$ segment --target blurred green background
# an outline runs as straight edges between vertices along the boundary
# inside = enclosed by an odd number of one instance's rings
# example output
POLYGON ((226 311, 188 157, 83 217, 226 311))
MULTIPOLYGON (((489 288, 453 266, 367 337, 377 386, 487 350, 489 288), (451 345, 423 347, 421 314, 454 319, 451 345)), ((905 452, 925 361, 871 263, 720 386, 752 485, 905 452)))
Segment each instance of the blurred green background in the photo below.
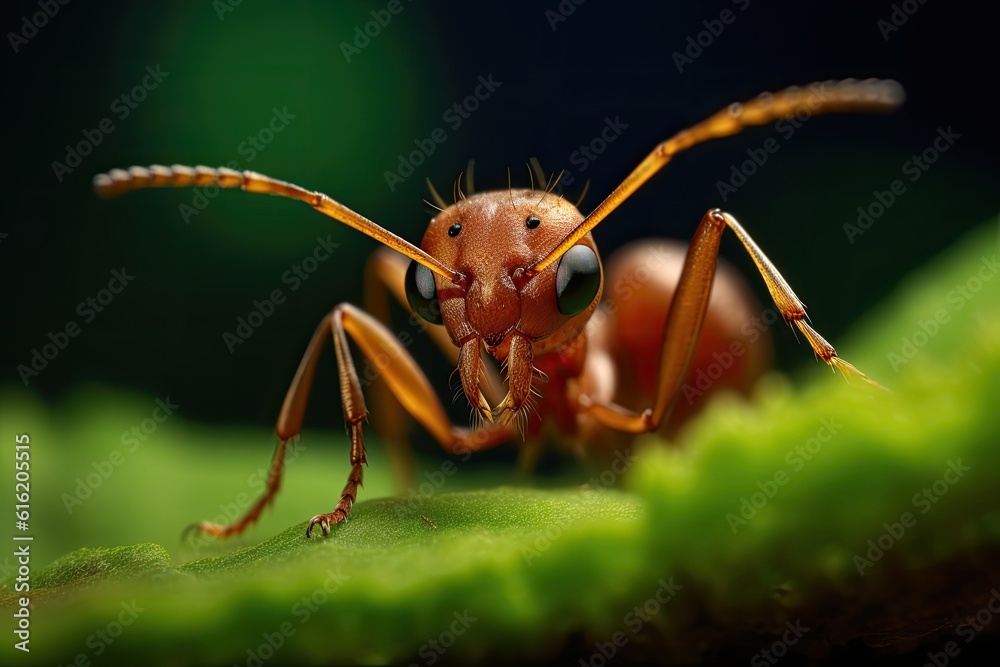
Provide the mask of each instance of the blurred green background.
MULTIPOLYGON (((793 84, 850 76, 895 78, 905 86, 909 100, 899 112, 886 116, 827 116, 808 121, 729 201, 721 202, 716 183, 776 131, 765 127, 683 154, 594 233, 605 256, 626 242, 649 235, 688 239, 704 210, 721 205, 739 217, 809 306, 815 327, 837 345, 844 333, 911 272, 969 229, 997 215, 996 113, 979 99, 984 65, 994 61, 987 32, 993 18, 929 2, 886 40, 876 24, 893 10, 882 3, 734 3, 647 3, 625 9, 588 2, 553 24, 557 3, 438 7, 403 0, 402 10, 347 62, 343 47, 387 4, 305 3, 69 3, 25 42, 5 53, 4 193, 8 202, 0 232, 0 292, 4 305, 0 414, 6 427, 50 421, 52 438, 39 437, 38 466, 59 467, 60 488, 36 487, 32 500, 48 520, 35 564, 48 563, 73 548, 155 540, 174 552, 179 525, 158 507, 179 503, 187 488, 219 486, 219 503, 239 492, 269 457, 273 421, 302 352, 319 319, 338 301, 360 302, 363 265, 376 243, 293 202, 227 191, 186 224, 178 206, 194 203, 194 190, 146 191, 108 202, 93 197, 89 180, 98 172, 139 163, 237 165, 321 190, 411 241, 418 241, 429 217, 425 177, 444 193, 469 159, 476 159, 479 188, 506 187, 508 166, 516 184, 527 184, 526 159, 536 155, 547 171, 566 169, 577 179, 568 196, 592 180, 582 211, 592 209, 658 141, 732 102, 793 84), (63 508, 65 485, 122 446, 120 435, 150 416, 158 397, 178 403, 177 416, 134 451, 74 517, 63 508), (208 432, 238 423, 246 435, 221 430, 184 479, 162 478, 159 488, 136 488, 127 469, 165 470, 169 441, 194 425, 208 432), (274 288, 284 288, 289 299, 231 355, 221 336, 274 288), (843 229, 898 177, 908 189, 867 232, 850 243, 843 229), (390 191, 384 174, 438 127, 449 137, 404 182, 390 191), (72 319, 82 331, 26 386, 17 369, 72 319), (949 126, 962 137, 912 184, 902 166, 949 126), (293 292, 281 277, 328 235, 341 247, 293 292), (77 309, 123 267, 136 278, 89 323, 77 309), (679 73, 674 57, 728 7, 736 19, 679 73), (108 117, 115 127, 59 181, 51 166, 108 117), (490 75, 502 85, 456 128, 442 115, 490 75), (609 117, 629 127, 582 173, 573 153, 599 135, 609 117), (122 409, 97 437, 67 438, 84 424, 93 397, 122 409), (170 73, 123 119, 115 102, 155 67, 170 73), (276 108, 295 116, 252 160, 244 142, 269 125, 276 108), (104 442, 91 452, 77 442, 104 442)), ((326 358, 317 377, 296 476, 251 541, 313 514, 339 491, 346 469, 346 449, 334 435, 342 425, 333 357, 326 358)), ((822 374, 804 345, 777 329, 777 363, 782 370, 822 374)), ((499 481, 515 482, 513 446, 476 458, 499 481)), ((419 342, 413 349, 445 397, 450 369, 419 342)), ((738 244, 728 239, 723 254, 746 274, 763 303, 768 296, 738 244)), ((39 8, 33 1, 5 5, 3 25, 14 33, 39 8)), ((417 433, 415 444, 431 471, 441 465, 437 447, 417 433)), ((361 499, 393 491, 376 473, 361 499)), ((193 521, 218 513, 210 506, 193 521)))
MULTIPOLYGON (((376 243, 293 202, 226 191, 186 225, 178 207, 194 202, 194 190, 139 192, 114 201, 98 200, 89 189, 94 173, 134 164, 230 162, 322 191, 416 243, 429 217, 427 176, 445 193, 469 159, 476 159, 479 187, 506 187, 508 166, 516 184, 527 184, 526 159, 537 155, 546 171, 571 170, 577 181, 565 191, 572 196, 591 178, 584 211, 594 207, 658 141, 730 103, 796 83, 852 76, 895 77, 910 95, 904 109, 892 115, 823 116, 809 121, 787 141, 769 127, 703 146, 680 157, 595 232, 605 256, 627 241, 651 235, 688 239, 705 209, 722 204, 738 216, 808 304, 817 328, 833 340, 913 269, 996 209, 997 139, 991 110, 976 99, 985 47, 964 13, 928 5, 886 42, 875 25, 888 10, 866 3, 819 7, 803 3, 687 5, 652 3, 626 11, 590 3, 551 29, 545 6, 489 5, 446 10, 411 2, 348 63, 341 49, 384 3, 242 3, 220 16, 216 4, 176 3, 102 3, 98 8, 68 5, 4 64, 8 90, 3 186, 9 203, 1 231, 0 287, 5 306, 3 383, 55 402, 92 380, 177 401, 187 417, 207 422, 270 424, 309 336, 324 313, 340 301, 360 302, 363 264, 376 243), (98 292, 123 265, 137 278, 26 388, 15 369, 77 314, 78 303, 98 292), (862 236, 849 243, 843 228, 901 173, 904 163, 931 144, 939 128, 951 126, 963 137, 862 236), (722 202, 715 184, 771 136, 779 136, 780 150, 729 201, 722 202), (231 355, 221 336, 276 287, 290 299, 231 355), (449 138, 403 183, 390 192, 383 174, 439 126, 449 138), (727 6, 737 12, 735 21, 680 74, 671 57, 727 6), (50 165, 108 116, 116 127, 60 184, 50 165), (280 279, 328 234, 341 248, 294 292, 280 279), (480 76, 492 76, 502 85, 455 131, 442 114, 474 91, 480 76), (609 116, 629 126, 581 175, 572 154, 599 134, 609 116), (157 65, 170 74, 124 120, 110 106, 157 65), (251 162, 239 146, 270 122, 275 107, 296 115, 251 162)), ((340 427, 332 364, 323 364, 309 423, 340 427)), ((779 365, 788 370, 812 363, 807 352, 786 335, 778 340, 779 365)), ((723 248, 766 304, 766 293, 739 245, 728 238, 723 248)), ((448 370, 427 347, 432 381, 445 387, 448 370)), ((17 4, 6 25, 15 27, 34 4, 17 4)))

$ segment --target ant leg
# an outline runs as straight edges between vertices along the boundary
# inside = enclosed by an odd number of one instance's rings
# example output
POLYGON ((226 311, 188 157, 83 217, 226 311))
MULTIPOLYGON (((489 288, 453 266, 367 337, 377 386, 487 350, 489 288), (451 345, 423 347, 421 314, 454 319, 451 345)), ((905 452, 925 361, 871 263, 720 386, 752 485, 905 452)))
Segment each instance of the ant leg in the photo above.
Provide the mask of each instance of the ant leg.
MULTIPOLYGON (((384 440, 396 487, 400 492, 414 484, 414 458, 407 435, 409 420, 399 402, 393 398, 391 390, 386 383, 377 381, 381 373, 376 365, 366 364, 361 380, 369 390, 377 425, 377 430, 384 440)), ((376 251, 367 259, 364 275, 364 309, 387 327, 392 325, 388 296, 390 292, 395 296, 396 289, 403 289, 403 279, 405 274, 405 258, 395 253, 376 251), (397 278, 395 270, 396 256, 404 266, 397 278)))
POLYGON ((190 526, 188 530, 212 537, 225 537, 242 534, 247 527, 258 520, 262 512, 272 501, 279 490, 288 440, 280 439, 273 454, 269 469, 267 484, 264 492, 255 503, 239 520, 228 525, 223 525, 208 521, 204 521, 190 526))
POLYGON ((346 338, 351 337, 369 360, 385 354, 392 360, 382 373, 391 389, 410 414, 434 436, 445 450, 454 454, 465 454, 495 446, 510 437, 511 431, 503 426, 476 431, 451 426, 441 404, 426 377, 409 354, 388 329, 363 311, 349 304, 341 304, 322 320, 310 342, 287 393, 276 426, 276 431, 280 441, 273 460, 267 490, 241 519, 228 526, 204 522, 194 527, 198 532, 215 536, 227 536, 241 533, 259 517, 261 511, 273 498, 279 487, 286 442, 300 431, 319 355, 326 340, 332 336, 337 357, 344 414, 351 439, 351 470, 339 501, 332 512, 313 517, 307 530, 307 537, 318 524, 325 535, 331 526, 347 518, 363 482, 363 466, 366 462, 362 426, 368 415, 359 380, 346 338))
POLYGON ((369 314, 349 304, 341 304, 334 309, 329 318, 338 361, 341 389, 345 416, 352 439, 351 461, 352 471, 340 500, 332 512, 315 516, 310 521, 305 535, 310 536, 313 527, 318 525, 324 534, 328 536, 331 526, 347 518, 356 496, 356 490, 361 482, 361 466, 365 461, 361 422, 366 421, 367 413, 358 377, 351 358, 347 340, 349 335, 367 359, 390 358, 382 373, 391 391, 410 415, 428 431, 447 452, 454 454, 466 454, 491 447, 509 439, 511 432, 508 427, 494 426, 476 431, 456 427, 451 424, 427 377, 391 331, 369 314))
POLYGON ((813 350, 824 362, 847 375, 855 375, 874 385, 879 386, 848 362, 837 356, 835 349, 806 322, 805 307, 778 271, 734 217, 717 209, 705 213, 690 244, 679 283, 671 304, 664 333, 659 363, 658 384, 654 406, 638 413, 608 401, 597 400, 585 395, 580 396, 581 409, 601 423, 617 430, 634 433, 656 430, 668 417, 679 395, 699 338, 715 274, 719 245, 723 233, 728 226, 744 245, 764 279, 770 293, 784 319, 792 323, 803 333, 813 350))
POLYGON ((297 436, 301 429, 306 403, 320 352, 331 331, 331 315, 326 315, 317 328, 309 344, 287 393, 276 426, 276 430, 279 440, 271 461, 266 489, 253 506, 237 521, 225 526, 212 522, 204 521, 192 527, 196 532, 215 537, 226 537, 243 533, 248 526, 257 521, 264 508, 273 501, 280 487, 287 442, 297 436))

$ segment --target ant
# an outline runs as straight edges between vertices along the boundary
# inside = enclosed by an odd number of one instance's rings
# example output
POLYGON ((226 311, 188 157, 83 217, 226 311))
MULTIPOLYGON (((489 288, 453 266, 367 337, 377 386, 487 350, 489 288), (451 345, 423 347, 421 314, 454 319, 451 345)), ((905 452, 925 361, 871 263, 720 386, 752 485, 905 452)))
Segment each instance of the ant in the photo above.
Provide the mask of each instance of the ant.
MULTIPOLYGON (((613 401, 637 383, 630 372, 616 372, 613 354, 634 322, 623 325, 606 318, 591 318, 600 308, 605 273, 591 231, 677 154, 700 143, 809 112, 891 111, 903 101, 903 90, 895 81, 846 79, 790 88, 731 106, 659 144, 587 217, 548 185, 539 196, 533 188, 473 193, 470 169, 467 197, 456 181, 456 203, 447 206, 431 185, 438 207, 419 248, 325 195, 250 171, 174 165, 111 170, 94 178, 96 193, 107 198, 145 187, 213 185, 296 199, 386 245, 371 258, 366 283, 384 286, 371 314, 348 303, 339 304, 319 323, 287 392, 275 427, 279 440, 271 461, 267 489, 242 518, 226 526, 204 521, 193 528, 200 533, 220 537, 242 533, 274 498, 280 484, 287 445, 300 431, 314 373, 324 343, 332 339, 338 364, 343 411, 350 436, 350 473, 336 508, 309 520, 307 538, 318 525, 325 537, 333 525, 347 519, 362 484, 366 456, 362 425, 369 414, 348 343, 352 340, 369 361, 378 360, 388 388, 406 411, 450 453, 465 454, 500 444, 528 426, 531 439, 537 440, 546 421, 565 437, 574 437, 579 450, 598 449, 611 433, 636 434, 660 430, 676 405, 698 344, 715 280, 720 239, 728 227, 751 255, 782 317, 801 332, 817 356, 834 369, 878 385, 836 354, 835 349, 807 323, 804 304, 737 220, 727 212, 712 208, 703 216, 688 247, 679 278, 671 292, 650 283, 654 305, 646 314, 647 323, 665 315, 664 328, 647 332, 659 342, 643 359, 659 358, 647 395, 652 394, 652 406, 636 411, 613 401), (417 315, 456 366, 463 392, 479 422, 469 429, 452 425, 425 374, 389 328, 385 289, 417 315), (501 382, 487 355, 500 363, 508 391, 501 399, 492 392, 501 382)), ((387 440, 398 448, 401 434, 387 440)), ((609 272, 628 270, 609 263, 609 272)))

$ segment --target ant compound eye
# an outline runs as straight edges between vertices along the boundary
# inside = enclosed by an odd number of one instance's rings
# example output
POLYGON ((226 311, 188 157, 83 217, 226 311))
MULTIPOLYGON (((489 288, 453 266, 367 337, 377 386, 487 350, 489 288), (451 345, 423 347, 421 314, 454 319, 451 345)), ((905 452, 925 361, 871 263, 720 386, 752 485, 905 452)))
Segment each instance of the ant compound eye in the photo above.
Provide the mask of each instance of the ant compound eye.
POLYGON ((599 291, 601 283, 601 270, 598 258, 594 250, 585 245, 576 245, 566 252, 560 260, 556 271, 556 295, 558 310, 563 315, 574 316, 584 311, 591 303, 599 291))
POLYGON ((541 221, 537 216, 531 215, 527 217, 525 222, 528 229, 535 229, 540 225, 541 221))
POLYGON ((456 223, 448 228, 448 233, 450 237, 455 237, 459 235, 462 230, 462 226, 460 223, 456 223))
POLYGON ((425 321, 432 324, 443 324, 439 302, 437 298, 435 281, 433 273, 430 269, 415 261, 411 261, 405 276, 405 289, 408 303, 416 315, 425 321))

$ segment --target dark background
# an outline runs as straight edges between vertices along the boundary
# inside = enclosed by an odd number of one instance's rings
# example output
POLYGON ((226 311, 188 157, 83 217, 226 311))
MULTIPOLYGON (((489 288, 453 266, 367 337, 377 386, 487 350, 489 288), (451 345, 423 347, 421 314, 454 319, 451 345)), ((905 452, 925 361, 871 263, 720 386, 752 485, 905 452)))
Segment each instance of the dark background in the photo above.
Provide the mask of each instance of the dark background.
MULTIPOLYGON (((108 168, 159 163, 223 165, 236 158, 241 166, 320 190, 416 243, 428 219, 426 176, 444 193, 470 158, 476 159, 478 188, 506 187, 508 166, 517 185, 527 184, 526 159, 536 155, 546 170, 573 169, 570 154, 599 134, 608 116, 629 126, 566 193, 573 197, 587 177, 593 181, 582 211, 590 211, 657 142, 732 102, 793 84, 850 76, 895 78, 905 86, 909 100, 896 115, 827 116, 808 121, 729 202, 720 201, 716 183, 775 131, 763 127, 682 155, 594 232, 605 256, 624 242, 649 235, 688 239, 705 209, 720 205, 737 215, 809 306, 815 326, 834 343, 913 269, 997 211, 996 108, 987 99, 995 86, 994 15, 938 1, 927 2, 885 41, 876 23, 892 13, 891 3, 753 3, 743 12, 734 3, 583 3, 553 29, 545 13, 559 3, 439 5, 403 0, 403 11, 347 63, 341 49, 384 3, 242 3, 221 15, 212 3, 70 3, 15 52, 5 39, 4 202, 0 262, 3 307, 2 386, 29 391, 55 403, 98 382, 183 403, 186 418, 208 422, 271 423, 310 335, 322 316, 339 301, 360 302, 363 265, 376 243, 294 202, 225 191, 187 225, 177 207, 192 202, 194 190, 142 191, 108 202, 92 196, 90 178, 108 168), (951 126, 961 139, 862 236, 849 243, 842 226, 901 174, 902 163, 931 144, 939 128, 951 126), (231 355, 220 337, 274 288, 284 288, 289 300, 231 355), (25 388, 15 369, 73 318, 83 331, 25 388), (449 138, 393 193, 383 175, 438 126, 449 138), (125 266, 136 280, 89 324, 83 324, 76 305, 106 285, 112 270, 125 266), (116 127, 60 184, 50 165, 108 116, 116 127), (293 293, 280 277, 329 233, 342 247, 293 293), (737 17, 681 74, 671 56, 728 7, 737 17), (455 131, 442 120, 442 112, 474 91, 480 74, 503 84, 455 131), (123 120, 110 111, 112 101, 141 82, 146 66, 158 66, 170 75, 123 120), (241 142, 267 125, 276 106, 296 116, 251 163, 237 150, 241 142)), ((310 418, 312 425, 337 426, 341 420, 332 355, 318 377, 310 418)), ((820 372, 806 346, 778 330, 778 365, 820 372)), ((3 31, 21 31, 23 16, 39 11, 36 2, 6 3, 3 31)), ((737 243, 728 239, 723 253, 748 275, 763 301, 767 294, 737 243)), ((431 381, 447 396, 447 367, 429 364, 431 381)), ((420 360, 436 356, 420 345, 413 347, 420 360)))

